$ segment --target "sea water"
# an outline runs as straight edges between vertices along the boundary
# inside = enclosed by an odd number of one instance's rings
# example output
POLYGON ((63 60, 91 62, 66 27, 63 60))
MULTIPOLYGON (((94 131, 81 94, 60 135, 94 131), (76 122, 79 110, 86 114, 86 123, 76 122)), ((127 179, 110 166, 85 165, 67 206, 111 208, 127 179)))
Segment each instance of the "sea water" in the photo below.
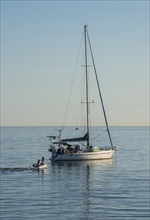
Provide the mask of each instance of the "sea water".
MULTIPOLYGON (((0 208, 0 215, 1 219, 14 220, 30 219, 59 220, 111 220, 146 220, 150 219, 149 204, 150 206, 149 175, 149 127, 111 127, 110 129, 112 136, 113 142, 117 147, 117 151, 111 160, 71 162, 57 162, 53 163, 49 160, 50 156, 48 149, 50 143, 46 136, 51 135, 54 127, 1 127, 1 157, 0 172, 1 176, 0 187, 0 195, 1 199, 0 208), (42 157, 43 155, 48 166, 47 170, 41 171, 33 171, 28 167, 42 157)), ((66 128, 70 130, 74 128, 66 128)))

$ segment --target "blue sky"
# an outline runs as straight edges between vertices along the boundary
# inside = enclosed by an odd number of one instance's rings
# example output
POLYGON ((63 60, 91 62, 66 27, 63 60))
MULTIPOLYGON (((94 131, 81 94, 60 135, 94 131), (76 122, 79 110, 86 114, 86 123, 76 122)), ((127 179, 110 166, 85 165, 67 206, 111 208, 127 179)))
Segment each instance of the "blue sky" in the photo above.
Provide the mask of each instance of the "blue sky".
MULTIPOLYGON (((84 25, 87 22, 92 44, 97 71, 100 76, 104 102, 108 116, 110 125, 139 125, 144 126, 149 124, 149 1, 1 1, 1 124, 6 126, 11 125, 61 125, 64 116, 69 89, 69 82, 71 82, 78 50, 84 25)), ((68 124, 72 124, 71 120, 68 124)))

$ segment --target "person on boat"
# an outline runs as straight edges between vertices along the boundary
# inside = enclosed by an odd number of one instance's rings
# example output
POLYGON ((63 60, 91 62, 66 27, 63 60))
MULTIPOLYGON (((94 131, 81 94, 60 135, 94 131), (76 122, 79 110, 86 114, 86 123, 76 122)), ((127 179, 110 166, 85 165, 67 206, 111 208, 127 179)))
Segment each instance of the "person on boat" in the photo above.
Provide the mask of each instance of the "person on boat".
POLYGON ((40 160, 38 160, 36 164, 35 162, 32 166, 34 167, 38 167, 40 163, 40 160))
POLYGON ((64 148, 63 144, 59 144, 59 146, 57 150, 57 153, 60 154, 64 154, 64 148))
POLYGON ((93 147, 94 146, 90 145, 89 150, 91 153, 93 151, 93 147))
POLYGON ((38 160, 37 163, 33 164, 33 167, 39 167, 40 165, 40 160, 38 160))
POLYGON ((66 153, 71 153, 73 149, 72 150, 72 145, 69 145, 66 150, 68 152, 66 153))
POLYGON ((42 155, 42 159, 40 165, 44 165, 44 159, 45 159, 42 155))
POLYGON ((75 145, 75 150, 76 152, 80 151, 80 146, 79 145, 75 145))

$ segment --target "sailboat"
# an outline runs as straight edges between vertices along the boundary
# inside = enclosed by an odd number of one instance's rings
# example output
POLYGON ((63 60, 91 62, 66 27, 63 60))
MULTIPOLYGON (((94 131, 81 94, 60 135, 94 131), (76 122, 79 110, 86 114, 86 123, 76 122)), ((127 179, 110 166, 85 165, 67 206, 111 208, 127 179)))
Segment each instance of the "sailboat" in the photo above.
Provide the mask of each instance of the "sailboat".
POLYGON ((54 135, 47 136, 51 139, 51 144, 48 150, 51 154, 51 158, 50 159, 54 161, 69 161, 90 160, 94 160, 111 159, 113 155, 116 150, 116 146, 113 145, 107 119, 103 101, 100 87, 97 73, 94 60, 92 49, 89 36, 88 31, 87 25, 84 25, 84 58, 85 66, 84 64, 85 70, 85 96, 86 112, 86 130, 84 135, 80 137, 76 137, 62 138, 62 129, 59 130, 59 134, 58 136, 54 135), (90 126, 89 110, 90 106, 89 93, 89 88, 88 65, 87 48, 88 47, 90 52, 96 80, 97 87, 103 113, 106 126, 106 130, 109 138, 110 143, 110 147, 104 148, 100 146, 94 146, 92 145, 90 135, 91 135, 90 130, 90 126))

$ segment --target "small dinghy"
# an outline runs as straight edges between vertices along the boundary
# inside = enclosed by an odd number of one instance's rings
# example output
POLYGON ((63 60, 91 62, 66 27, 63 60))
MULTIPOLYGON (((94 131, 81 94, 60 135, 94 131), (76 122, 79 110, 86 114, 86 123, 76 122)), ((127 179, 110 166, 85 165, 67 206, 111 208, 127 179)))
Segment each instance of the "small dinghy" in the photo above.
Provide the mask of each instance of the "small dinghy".
POLYGON ((42 160, 38 160, 37 163, 33 164, 32 167, 34 170, 42 170, 47 168, 47 166, 44 161, 44 157, 42 157, 42 160))
POLYGON ((47 168, 47 165, 45 164, 41 165, 33 164, 32 168, 33 166, 33 169, 38 170, 42 170, 47 168))

